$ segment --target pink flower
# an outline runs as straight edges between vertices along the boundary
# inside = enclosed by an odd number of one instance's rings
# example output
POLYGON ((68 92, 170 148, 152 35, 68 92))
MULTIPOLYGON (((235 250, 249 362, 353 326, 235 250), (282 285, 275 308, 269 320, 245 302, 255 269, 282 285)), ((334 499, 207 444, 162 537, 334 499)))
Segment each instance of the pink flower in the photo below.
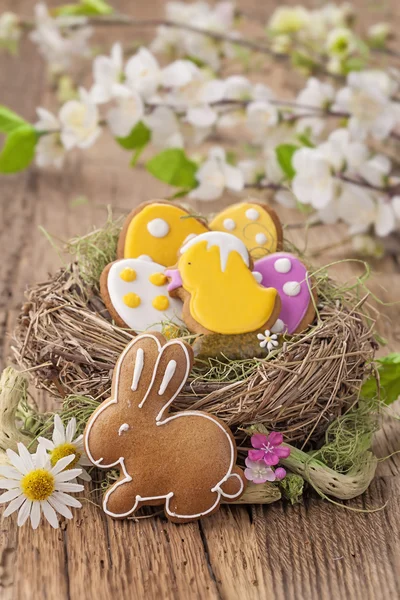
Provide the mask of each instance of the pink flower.
POLYGON ((283 438, 282 434, 275 432, 271 432, 268 436, 261 434, 254 434, 251 438, 251 444, 255 450, 250 450, 248 454, 249 458, 253 461, 259 461, 263 460, 269 467, 277 464, 281 458, 287 458, 290 453, 290 447, 282 446, 283 438))
POLYGON ((275 469, 275 475, 277 480, 282 480, 286 475, 286 471, 284 468, 280 467, 279 467, 275 469))
POLYGON ((264 483, 267 481, 275 481, 276 477, 275 473, 270 467, 266 466, 263 461, 252 461, 248 456, 245 461, 246 467, 244 472, 247 480, 252 481, 256 484, 264 483))

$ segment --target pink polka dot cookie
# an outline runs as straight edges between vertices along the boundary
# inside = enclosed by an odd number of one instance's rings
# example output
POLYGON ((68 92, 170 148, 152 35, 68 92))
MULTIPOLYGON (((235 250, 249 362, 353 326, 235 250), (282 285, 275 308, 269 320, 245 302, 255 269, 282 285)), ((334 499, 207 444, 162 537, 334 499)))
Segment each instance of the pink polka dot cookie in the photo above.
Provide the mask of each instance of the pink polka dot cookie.
POLYGON ((181 324, 182 303, 179 299, 170 297, 167 290, 168 280, 163 272, 166 267, 148 260, 130 258, 118 260, 108 265, 104 270, 100 279, 100 291, 104 302, 110 314, 116 323, 122 327, 126 327, 136 332, 141 332, 150 328, 160 332, 162 322, 169 321, 181 324))
POLYGON ((304 330, 314 321, 315 311, 313 299, 314 292, 310 292, 311 283, 305 265, 294 255, 283 252, 269 255, 255 262, 253 274, 257 281, 266 287, 273 287, 278 291, 281 301, 281 308, 279 317, 272 329, 276 334, 286 332, 290 334, 298 333, 304 330))

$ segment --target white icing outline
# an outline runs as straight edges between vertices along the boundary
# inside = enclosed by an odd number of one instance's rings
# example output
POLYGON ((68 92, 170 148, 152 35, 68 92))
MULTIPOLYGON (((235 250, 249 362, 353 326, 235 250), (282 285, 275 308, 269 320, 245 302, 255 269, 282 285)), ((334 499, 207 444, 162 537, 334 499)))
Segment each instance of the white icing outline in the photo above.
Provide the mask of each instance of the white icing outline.
POLYGON ((231 251, 236 251, 240 256, 248 268, 250 263, 249 258, 249 254, 246 246, 239 238, 232 234, 224 232, 210 231, 209 232, 203 233, 186 243, 181 249, 181 254, 183 254, 194 245, 203 241, 207 241, 207 250, 214 246, 218 247, 220 251, 220 259, 221 271, 225 272, 229 255, 231 251))
POLYGON ((159 392, 158 390, 158 395, 163 395, 166 390, 167 387, 176 371, 177 363, 175 360, 170 360, 166 368, 163 379, 160 385, 159 392))
POLYGON ((222 425, 210 415, 197 411, 186 411, 175 414, 161 421, 163 414, 181 391, 189 375, 191 361, 185 344, 179 340, 171 340, 162 346, 158 338, 151 334, 143 334, 132 340, 126 347, 119 358, 116 366, 115 383, 115 395, 92 415, 89 421, 84 435, 85 441, 85 446, 89 460, 96 466, 100 468, 108 469, 119 465, 124 477, 108 490, 103 500, 103 510, 108 516, 121 518, 126 517, 135 512, 140 502, 165 499, 165 510, 168 515, 180 519, 190 519, 199 518, 212 512, 219 504, 222 497, 233 499, 241 495, 245 484, 238 473, 232 473, 235 463, 235 449, 231 436, 222 425), (102 464, 103 458, 94 460, 90 450, 89 438, 92 427, 99 415, 111 405, 118 403, 118 391, 121 368, 126 355, 136 343, 146 338, 152 339, 156 342, 159 354, 153 369, 153 375, 144 398, 137 407, 142 407, 152 388, 156 377, 158 368, 164 349, 174 344, 178 344, 183 348, 186 358, 186 370, 181 384, 173 396, 162 408, 156 417, 156 425, 161 426, 175 419, 190 416, 197 416, 211 421, 223 431, 228 440, 231 453, 229 468, 225 476, 209 491, 217 493, 217 498, 214 504, 207 510, 201 513, 184 515, 172 512, 169 507, 170 499, 174 496, 174 492, 170 492, 164 495, 144 497, 136 495, 134 506, 125 513, 113 513, 106 508, 110 494, 119 486, 132 481, 132 478, 126 470, 124 456, 109 465, 102 464), (232 495, 223 491, 221 486, 231 477, 239 478, 240 484, 240 490, 232 495))
POLYGON ((137 351, 132 381, 131 388, 132 391, 136 391, 138 387, 139 381, 143 370, 144 364, 144 352, 142 348, 139 348, 137 351))

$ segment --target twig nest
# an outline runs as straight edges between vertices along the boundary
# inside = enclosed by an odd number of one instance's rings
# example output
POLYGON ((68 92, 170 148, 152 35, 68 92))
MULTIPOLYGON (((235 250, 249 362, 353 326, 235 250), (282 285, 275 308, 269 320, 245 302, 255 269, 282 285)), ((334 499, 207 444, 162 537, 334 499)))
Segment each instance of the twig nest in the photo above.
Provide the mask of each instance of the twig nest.
MULTIPOLYGON (((206 410, 224 420, 233 430, 239 442, 245 438, 244 427, 260 423, 271 430, 281 431, 288 442, 304 443, 319 439, 331 422, 357 401, 361 384, 367 375, 368 363, 374 356, 375 344, 360 308, 355 302, 332 292, 334 285, 325 278, 319 284, 323 302, 316 325, 297 335, 285 338, 279 352, 261 353, 254 333, 254 341, 240 340, 244 353, 240 359, 215 358, 213 344, 221 341, 196 339, 198 357, 188 383, 175 403, 177 409, 206 410)), ((100 402, 110 394, 112 371, 120 354, 133 335, 128 331, 114 325, 98 293, 82 281, 77 265, 73 264, 45 282, 36 285, 27 291, 27 299, 14 332, 13 351, 17 363, 29 372, 36 386, 47 389, 57 398, 64 398, 71 394, 91 397, 100 402)))

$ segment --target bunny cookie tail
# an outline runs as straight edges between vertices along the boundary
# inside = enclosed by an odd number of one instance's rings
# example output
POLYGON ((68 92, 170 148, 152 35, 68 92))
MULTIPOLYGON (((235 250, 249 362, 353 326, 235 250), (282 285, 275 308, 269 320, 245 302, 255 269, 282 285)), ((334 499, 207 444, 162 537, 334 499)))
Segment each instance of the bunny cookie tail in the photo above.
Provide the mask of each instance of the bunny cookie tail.
POLYGON ((221 494, 227 501, 236 499, 241 496, 245 488, 246 482, 243 471, 238 467, 234 467, 232 471, 227 480, 220 484, 219 489, 221 494))

